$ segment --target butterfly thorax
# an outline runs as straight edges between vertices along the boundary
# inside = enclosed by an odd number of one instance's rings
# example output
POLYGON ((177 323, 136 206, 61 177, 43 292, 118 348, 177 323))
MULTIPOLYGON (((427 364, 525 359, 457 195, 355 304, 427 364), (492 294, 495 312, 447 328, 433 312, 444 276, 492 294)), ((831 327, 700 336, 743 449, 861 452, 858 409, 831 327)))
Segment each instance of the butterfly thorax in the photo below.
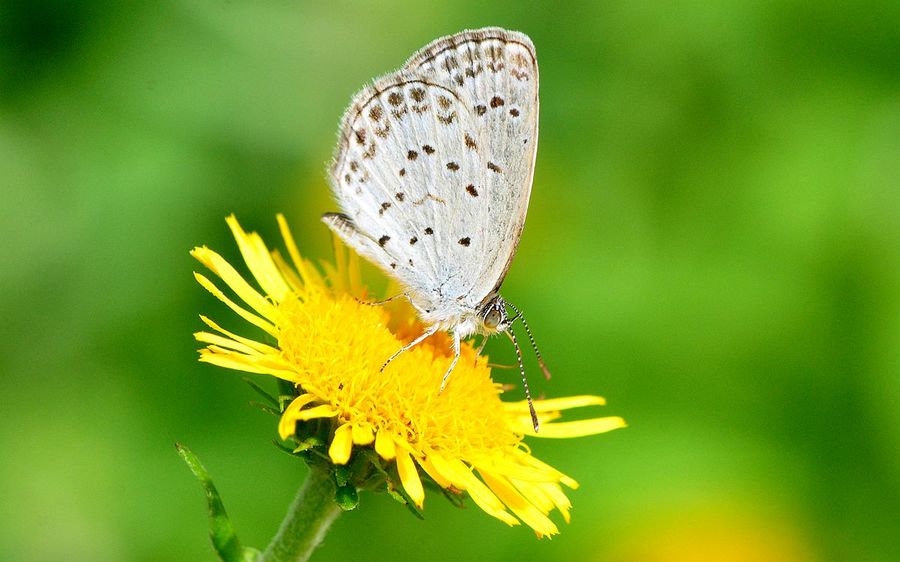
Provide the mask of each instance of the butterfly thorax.
POLYGON ((494 294, 486 298, 478 306, 467 306, 458 302, 450 303, 436 302, 426 299, 417 299, 414 294, 409 296, 413 305, 417 310, 422 321, 430 325, 437 325, 440 330, 452 332, 463 338, 473 335, 489 335, 506 330, 510 322, 506 309, 505 301, 498 295, 494 294))

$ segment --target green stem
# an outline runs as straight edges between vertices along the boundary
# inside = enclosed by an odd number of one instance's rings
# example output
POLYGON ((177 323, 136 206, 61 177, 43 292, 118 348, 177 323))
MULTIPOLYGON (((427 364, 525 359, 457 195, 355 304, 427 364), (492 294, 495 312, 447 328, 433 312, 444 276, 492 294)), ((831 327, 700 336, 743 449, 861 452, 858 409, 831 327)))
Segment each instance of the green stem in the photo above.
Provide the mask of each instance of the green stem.
POLYGON ((302 562, 308 560, 317 546, 321 543, 330 526, 342 510, 334 501, 335 489, 330 473, 326 470, 311 465, 308 477, 299 490, 278 532, 261 557, 260 562, 302 562))

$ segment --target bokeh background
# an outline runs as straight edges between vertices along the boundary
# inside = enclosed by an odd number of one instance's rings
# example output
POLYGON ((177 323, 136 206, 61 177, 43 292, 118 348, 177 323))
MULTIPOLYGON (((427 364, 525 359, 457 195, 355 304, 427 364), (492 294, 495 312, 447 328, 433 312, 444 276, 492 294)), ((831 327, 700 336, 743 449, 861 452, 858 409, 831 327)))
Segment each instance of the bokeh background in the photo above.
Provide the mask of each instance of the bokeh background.
MULTIPOLYGON (((352 93, 435 37, 482 25, 503 25, 531 35, 541 62, 542 131, 529 221, 504 293, 526 311, 556 378, 535 385, 548 396, 598 392, 609 399, 608 413, 627 417, 629 429, 577 441, 531 442, 539 455, 583 482, 573 496, 573 521, 551 542, 431 496, 422 522, 385 496, 364 495, 360 509, 340 517, 315 559, 690 561, 900 561, 900 4, 893 2, 598 2, 570 4, 466 1, 383 3, 188 0, 153 3, 37 1, 0 3, 0 396, 0 559, 120 561, 211 560, 202 492, 173 449, 176 439, 191 446, 212 472, 244 543, 262 548, 274 532, 306 469, 274 448, 275 421, 247 404, 255 396, 238 375, 198 363, 191 333, 200 328, 199 312, 227 315, 193 280, 189 248, 205 243, 236 259, 223 218, 228 213, 276 241, 275 212, 286 213, 307 256, 329 258, 331 238, 317 217, 333 208, 324 175, 340 116, 352 93)), ((488 348, 493 357, 512 359, 500 340, 488 348)))

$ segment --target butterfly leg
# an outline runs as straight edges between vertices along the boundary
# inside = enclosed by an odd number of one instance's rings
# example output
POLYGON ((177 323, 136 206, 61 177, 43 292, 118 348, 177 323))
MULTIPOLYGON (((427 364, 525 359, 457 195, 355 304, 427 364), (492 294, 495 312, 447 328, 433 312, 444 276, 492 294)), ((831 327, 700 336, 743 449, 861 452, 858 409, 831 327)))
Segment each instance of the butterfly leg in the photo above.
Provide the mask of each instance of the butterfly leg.
POLYGON ((381 367, 380 371, 382 371, 398 356, 409 349, 420 343, 438 331, 438 325, 435 324, 428 327, 425 332, 408 344, 404 346, 392 355, 381 367))
POLYGON ((440 390, 441 393, 446 386, 449 377, 456 365, 460 357, 460 337, 458 333, 454 332, 453 335, 453 339, 454 357, 448 369, 445 373, 442 379, 440 390))
POLYGON ((474 364, 477 365, 477 360, 485 348, 488 340, 489 336, 483 334, 483 338, 477 349, 475 353, 475 357, 474 364))
POLYGON ((409 293, 404 292, 382 300, 376 301, 364 301, 356 297, 357 302, 364 305, 373 306, 378 306, 386 304, 401 297, 407 297, 408 299, 409 293))

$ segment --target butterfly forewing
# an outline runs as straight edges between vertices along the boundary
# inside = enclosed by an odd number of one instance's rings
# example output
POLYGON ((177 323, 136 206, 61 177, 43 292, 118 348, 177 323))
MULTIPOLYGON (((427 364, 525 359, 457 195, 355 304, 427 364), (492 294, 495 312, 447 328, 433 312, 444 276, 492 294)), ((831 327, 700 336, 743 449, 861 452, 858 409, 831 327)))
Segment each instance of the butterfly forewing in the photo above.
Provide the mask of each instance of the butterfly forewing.
POLYGON ((524 35, 493 28, 467 32, 435 41, 412 57, 403 69, 380 79, 356 95, 343 120, 338 149, 332 169, 332 186, 344 215, 326 216, 326 220, 349 244, 438 308, 451 301, 474 309, 499 286, 515 252, 527 210, 537 138, 537 67, 532 44, 524 35))

